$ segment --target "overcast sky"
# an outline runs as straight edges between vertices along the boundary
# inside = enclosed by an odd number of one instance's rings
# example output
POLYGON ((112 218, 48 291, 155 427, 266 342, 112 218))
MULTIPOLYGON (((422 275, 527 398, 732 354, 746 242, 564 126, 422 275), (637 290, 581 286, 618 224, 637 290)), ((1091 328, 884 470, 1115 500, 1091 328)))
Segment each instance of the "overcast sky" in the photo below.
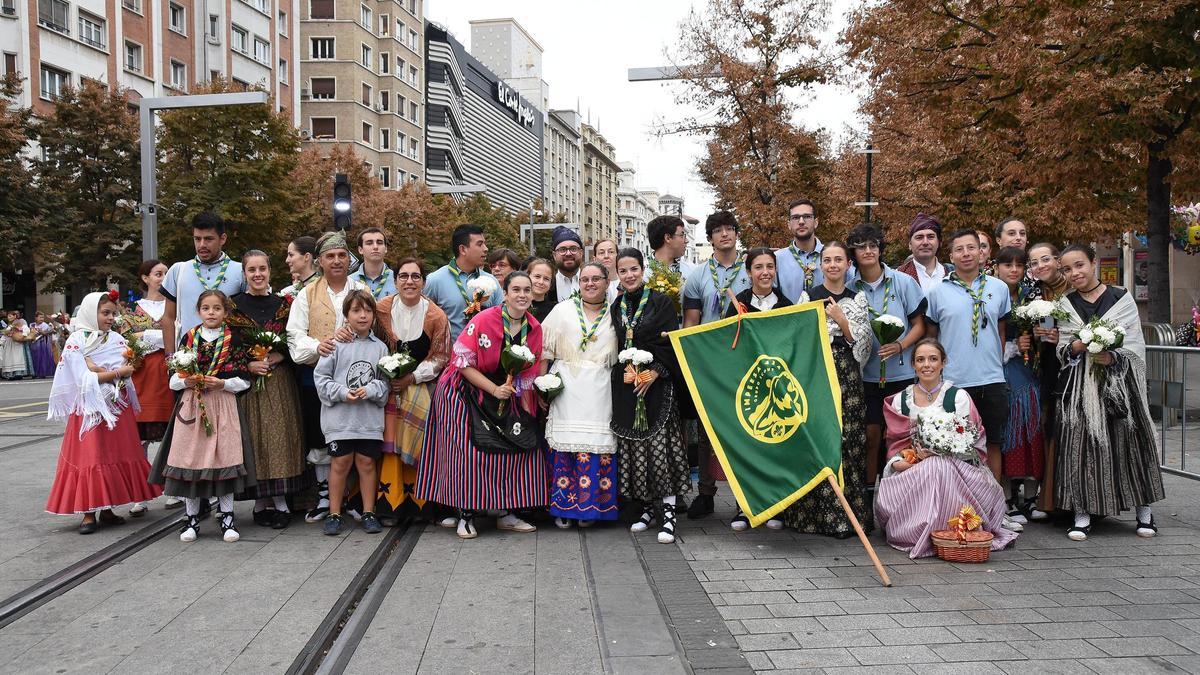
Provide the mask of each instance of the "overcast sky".
MULTIPOLYGON (((552 109, 577 108, 615 146, 619 160, 636 164, 638 187, 683 196, 687 213, 702 220, 712 210, 713 196, 693 168, 704 149, 698 139, 686 137, 656 138, 652 132, 656 120, 679 118, 672 92, 678 84, 658 82, 628 82, 628 68, 666 65, 665 49, 677 43, 679 25, 694 5, 701 10, 707 3, 687 0, 611 0, 601 3, 579 3, 556 0, 426 0, 426 17, 445 26, 470 50, 470 20, 511 17, 517 20, 543 48, 543 78, 548 83, 550 104, 552 109)), ((824 127, 839 135, 847 124, 856 124, 857 95, 831 86, 814 92, 802 119, 807 127, 824 127)), ((843 26, 845 10, 855 0, 833 0, 832 23, 826 39, 832 39, 843 26)))

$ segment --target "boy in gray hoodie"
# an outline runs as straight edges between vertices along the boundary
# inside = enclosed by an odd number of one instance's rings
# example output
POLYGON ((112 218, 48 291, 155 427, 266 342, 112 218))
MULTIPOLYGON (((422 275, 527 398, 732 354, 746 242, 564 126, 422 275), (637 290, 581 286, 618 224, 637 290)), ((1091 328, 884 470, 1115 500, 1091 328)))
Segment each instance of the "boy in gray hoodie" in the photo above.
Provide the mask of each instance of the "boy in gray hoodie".
POLYGON ((366 533, 379 533, 382 528, 374 512, 378 481, 376 462, 382 455, 385 404, 389 393, 389 383, 377 372, 377 364, 388 352, 387 345, 374 333, 379 330, 375 320, 375 300, 368 291, 352 289, 346 297, 341 308, 346 318, 346 326, 355 334, 351 342, 337 342, 333 353, 320 359, 314 370, 315 385, 322 405, 320 423, 329 447, 331 470, 329 480, 330 512, 324 523, 324 533, 331 536, 340 534, 343 527, 342 509, 346 484, 351 467, 356 467, 363 501, 362 527, 366 533))

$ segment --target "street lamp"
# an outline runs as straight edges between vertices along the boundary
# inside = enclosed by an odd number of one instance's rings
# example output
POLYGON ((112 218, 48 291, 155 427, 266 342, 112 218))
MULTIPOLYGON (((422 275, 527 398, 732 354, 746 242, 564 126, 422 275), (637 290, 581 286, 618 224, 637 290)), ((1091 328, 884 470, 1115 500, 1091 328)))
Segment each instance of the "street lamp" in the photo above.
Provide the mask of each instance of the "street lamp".
POLYGON ((855 206, 865 207, 864 219, 864 223, 871 223, 871 210, 872 206, 877 206, 878 202, 872 200, 872 189, 873 155, 878 154, 879 150, 869 143, 866 147, 857 151, 856 154, 864 154, 866 158, 865 185, 865 201, 859 202, 855 202, 855 206))
POLYGON ((156 259, 158 254, 156 193, 157 187, 156 164, 156 138, 154 126, 154 114, 157 110, 235 105, 265 104, 269 100, 266 91, 171 96, 166 97, 143 98, 138 101, 140 122, 141 202, 138 208, 142 217, 143 260, 156 259))

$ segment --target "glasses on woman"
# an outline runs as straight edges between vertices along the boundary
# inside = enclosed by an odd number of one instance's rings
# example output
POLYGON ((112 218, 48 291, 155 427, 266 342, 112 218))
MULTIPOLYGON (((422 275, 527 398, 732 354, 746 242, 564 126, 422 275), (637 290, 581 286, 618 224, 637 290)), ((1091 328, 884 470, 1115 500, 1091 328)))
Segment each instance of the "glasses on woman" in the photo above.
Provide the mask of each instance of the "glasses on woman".
POLYGON ((397 273, 395 276, 396 280, 400 282, 411 281, 417 281, 422 279, 423 277, 421 273, 397 273))

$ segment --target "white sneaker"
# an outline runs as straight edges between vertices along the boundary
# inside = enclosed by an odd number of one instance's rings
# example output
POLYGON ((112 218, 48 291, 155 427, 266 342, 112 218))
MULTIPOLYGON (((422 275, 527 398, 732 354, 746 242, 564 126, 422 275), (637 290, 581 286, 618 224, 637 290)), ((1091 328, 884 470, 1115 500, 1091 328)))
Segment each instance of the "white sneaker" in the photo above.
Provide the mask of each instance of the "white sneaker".
POLYGON ((448 516, 438 521, 438 526, 449 529, 458 527, 459 521, 457 517, 452 516, 448 516))
POLYGON ((512 513, 509 513, 497 519, 497 529, 525 533, 536 532, 537 527, 521 519, 512 513))
POLYGON ((565 518, 560 517, 556 517, 554 522, 556 526, 560 529, 570 529, 571 525, 571 521, 565 518))
POLYGON ((766 528, 773 530, 780 530, 784 528, 784 524, 781 520, 777 519, 769 519, 766 524, 766 528))
POLYGON ((474 526, 473 517, 471 518, 462 518, 457 521, 457 536, 462 539, 471 539, 476 538, 478 534, 474 526))
POLYGON ((1019 524, 1023 525, 1028 523, 1028 521, 1023 513, 1018 509, 1014 508, 1006 513, 1005 518, 1019 524))
POLYGON ((1014 520, 1006 515, 1002 523, 1002 527, 1011 531, 1018 532, 1022 532, 1024 528, 1022 524, 1014 520))
POLYGON ((1049 519, 1049 514, 1043 511, 1039 510, 1035 508, 1030 511, 1029 520, 1034 521, 1043 521, 1049 519))

